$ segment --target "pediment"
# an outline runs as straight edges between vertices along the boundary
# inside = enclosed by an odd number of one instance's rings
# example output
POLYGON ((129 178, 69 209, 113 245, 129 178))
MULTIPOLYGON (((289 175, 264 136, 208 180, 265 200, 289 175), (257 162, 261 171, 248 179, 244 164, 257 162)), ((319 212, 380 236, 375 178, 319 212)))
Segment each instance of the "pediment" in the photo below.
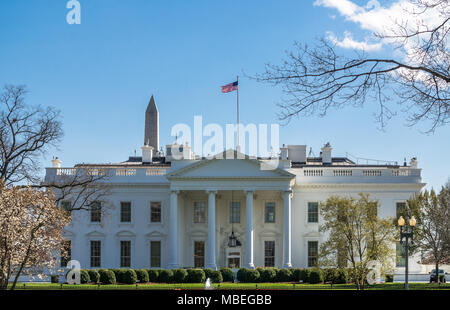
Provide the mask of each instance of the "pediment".
POLYGON ((148 238, 155 237, 164 237, 167 235, 159 231, 155 230, 152 231, 146 234, 147 239, 148 238))
POLYGON ((133 232, 125 230, 121 231, 120 231, 116 233, 116 236, 119 237, 135 237, 135 234, 133 232))
POLYGON ((104 233, 97 231, 93 230, 95 231, 92 231, 88 233, 86 233, 86 236, 89 237, 104 237, 105 235, 104 233))
POLYGON ((295 175, 279 168, 267 169, 267 164, 257 159, 252 159, 247 156, 237 157, 237 159, 227 159, 226 159, 225 155, 223 159, 216 158, 208 159, 204 159, 184 167, 172 172, 167 175, 167 179, 204 178, 210 179, 214 178, 218 179, 223 178, 235 178, 240 179, 244 178, 255 179, 261 178, 262 179, 283 179, 287 180, 295 178, 295 175))

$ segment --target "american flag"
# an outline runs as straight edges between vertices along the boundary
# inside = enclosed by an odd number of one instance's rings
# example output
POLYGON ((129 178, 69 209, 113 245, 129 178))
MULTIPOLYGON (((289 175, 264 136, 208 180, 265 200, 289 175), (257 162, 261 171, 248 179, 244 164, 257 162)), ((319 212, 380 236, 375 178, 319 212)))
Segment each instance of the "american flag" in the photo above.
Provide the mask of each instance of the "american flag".
POLYGON ((228 85, 221 86, 222 88, 222 93, 226 93, 236 90, 238 90, 238 81, 235 81, 235 82, 227 84, 228 85))

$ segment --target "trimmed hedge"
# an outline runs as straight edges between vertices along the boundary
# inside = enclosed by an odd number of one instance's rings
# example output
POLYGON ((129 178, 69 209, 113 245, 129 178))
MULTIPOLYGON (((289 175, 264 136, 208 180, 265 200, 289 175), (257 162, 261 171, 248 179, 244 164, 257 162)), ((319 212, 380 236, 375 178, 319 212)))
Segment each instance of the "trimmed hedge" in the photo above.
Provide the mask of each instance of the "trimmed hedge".
POLYGON ((121 271, 120 276, 121 276, 120 283, 127 284, 135 284, 137 281, 137 276, 136 272, 132 269, 125 269, 121 271))
POLYGON ((260 274, 259 282, 275 282, 277 273, 276 272, 274 268, 270 268, 258 268, 257 269, 260 274))
POLYGON ((220 268, 220 272, 222 276, 223 280, 223 282, 233 282, 235 277, 234 273, 231 268, 220 268))
POLYGON ((242 268, 238 270, 237 275, 237 279, 241 282, 248 282, 246 283, 258 282, 260 277, 259 271, 255 269, 252 269, 242 268))
POLYGON ((149 275, 146 269, 139 269, 135 270, 137 277, 137 281, 138 279, 139 283, 145 283, 149 282, 149 275))
POLYGON ((214 270, 213 271, 210 275, 209 277, 212 282, 215 283, 219 283, 223 282, 223 277, 220 271, 214 270))
POLYGON ((289 269, 278 269, 276 273, 276 281, 279 282, 288 282, 292 281, 293 277, 292 276, 292 271, 289 269))
POLYGON ((80 272, 80 280, 81 284, 85 284, 90 282, 90 278, 88 273, 85 269, 81 269, 80 272))
POLYGON ((347 270, 342 268, 337 268, 334 275, 333 283, 338 284, 345 284, 349 282, 349 278, 347 270))
POLYGON ((184 283, 186 280, 188 276, 188 272, 184 269, 174 269, 173 272, 173 281, 176 283, 184 283))
POLYGON ((295 269, 291 269, 292 275, 292 280, 297 282, 302 281, 303 281, 302 279, 303 269, 299 268, 293 268, 295 269))
POLYGON ((98 271, 98 272, 100 276, 100 282, 103 284, 115 284, 116 282, 115 274, 112 270, 102 269, 98 271))
POLYGON ((147 269, 147 271, 149 278, 149 282, 158 282, 159 276, 159 270, 151 269, 147 269))
POLYGON ((97 283, 99 282, 100 276, 97 270, 93 269, 88 269, 87 271, 89 275, 90 279, 90 282, 97 283))
POLYGON ((313 284, 322 283, 324 280, 324 274, 322 270, 321 269, 313 268, 315 269, 311 270, 309 277, 309 283, 313 284))
POLYGON ((202 269, 188 269, 187 271, 188 275, 186 280, 187 282, 188 283, 201 283, 205 282, 206 278, 205 273, 202 269))
POLYGON ((122 280, 122 275, 123 269, 108 269, 110 270, 114 273, 116 280, 117 283, 123 283, 122 280))
POLYGON ((163 283, 169 283, 173 281, 173 272, 172 270, 162 269, 159 271, 158 282, 163 283))

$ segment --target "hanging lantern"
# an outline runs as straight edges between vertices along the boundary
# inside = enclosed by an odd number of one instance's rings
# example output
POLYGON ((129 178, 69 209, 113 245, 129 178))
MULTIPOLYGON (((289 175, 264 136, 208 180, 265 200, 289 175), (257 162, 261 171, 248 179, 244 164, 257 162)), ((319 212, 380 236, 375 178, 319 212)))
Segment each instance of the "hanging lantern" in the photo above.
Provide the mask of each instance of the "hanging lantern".
POLYGON ((228 246, 230 247, 234 247, 241 246, 241 243, 234 234, 234 232, 233 230, 230 236, 229 235, 228 246))

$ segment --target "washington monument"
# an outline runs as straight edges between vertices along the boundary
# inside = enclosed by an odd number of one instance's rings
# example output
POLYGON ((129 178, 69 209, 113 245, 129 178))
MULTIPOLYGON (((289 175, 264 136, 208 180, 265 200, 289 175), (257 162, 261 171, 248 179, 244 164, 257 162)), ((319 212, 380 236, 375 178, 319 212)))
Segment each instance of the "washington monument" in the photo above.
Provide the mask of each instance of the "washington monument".
POLYGON ((153 147, 155 152, 159 152, 159 114, 153 95, 152 95, 147 107, 145 115, 145 130, 144 145, 148 145, 153 147))

